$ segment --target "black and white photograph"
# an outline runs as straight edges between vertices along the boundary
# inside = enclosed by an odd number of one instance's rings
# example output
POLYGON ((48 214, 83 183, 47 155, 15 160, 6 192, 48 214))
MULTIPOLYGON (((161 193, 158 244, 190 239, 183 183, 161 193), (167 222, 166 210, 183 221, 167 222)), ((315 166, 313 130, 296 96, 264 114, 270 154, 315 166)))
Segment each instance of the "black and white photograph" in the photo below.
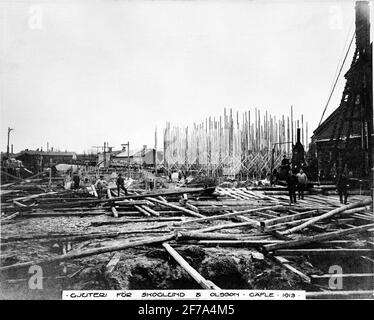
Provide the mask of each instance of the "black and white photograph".
POLYGON ((234 301, 265 300, 374 300, 374 259, 373 166, 372 1, 261 0, 0 0, 0 149, 1 153, 0 300, 102 300, 141 301, 137 314, 155 319, 216 315, 232 318, 239 312, 234 301), (162 305, 168 300, 194 302, 177 307, 162 305))

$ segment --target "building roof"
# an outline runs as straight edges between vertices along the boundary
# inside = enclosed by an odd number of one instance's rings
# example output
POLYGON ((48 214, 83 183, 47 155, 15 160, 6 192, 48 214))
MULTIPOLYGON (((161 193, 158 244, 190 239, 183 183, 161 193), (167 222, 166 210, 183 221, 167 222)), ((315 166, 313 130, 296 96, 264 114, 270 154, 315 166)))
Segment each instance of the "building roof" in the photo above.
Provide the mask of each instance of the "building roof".
MULTIPOLYGON (((136 151, 130 152, 130 156, 133 160, 133 161, 150 163, 154 161, 149 159, 153 159, 153 150, 156 150, 151 148, 148 148, 144 150, 143 149, 136 151)), ((113 157, 115 159, 127 159, 128 157, 127 151, 125 151, 113 157)), ((163 157, 163 151, 159 150, 158 150, 156 155, 157 159, 157 161, 162 161, 163 157)))
POLYGON ((20 152, 19 155, 26 154, 30 155, 34 155, 53 156, 74 156, 77 154, 74 152, 70 152, 52 151, 48 152, 44 151, 30 150, 24 150, 20 152))
MULTIPOLYGON (((121 152, 115 155, 114 156, 114 157, 123 158, 127 158, 128 156, 128 151, 121 151, 121 152)), ((134 155, 139 151, 130 151, 129 154, 130 157, 134 157, 134 155)))

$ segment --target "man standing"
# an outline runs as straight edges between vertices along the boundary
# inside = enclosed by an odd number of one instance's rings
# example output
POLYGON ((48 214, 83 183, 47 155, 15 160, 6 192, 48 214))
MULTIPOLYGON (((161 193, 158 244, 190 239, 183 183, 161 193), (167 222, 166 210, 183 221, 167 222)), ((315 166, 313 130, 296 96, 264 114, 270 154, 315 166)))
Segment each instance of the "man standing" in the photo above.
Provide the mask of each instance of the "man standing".
POLYGON ((100 178, 96 181, 95 186, 99 199, 101 199, 104 194, 105 196, 105 189, 107 185, 107 183, 104 179, 104 176, 102 175, 100 175, 100 178))
POLYGON ((124 185, 124 180, 121 173, 120 172, 116 181, 118 196, 119 198, 120 194, 120 189, 124 190, 125 192, 126 197, 128 194, 127 190, 124 185))
POLYGON ((296 176, 297 177, 298 189, 298 199, 304 199, 304 192, 306 188, 308 180, 306 175, 302 169, 301 168, 299 172, 296 176))
POLYGON ((75 172, 73 175, 73 183, 74 181, 73 189, 79 189, 80 181, 80 177, 78 172, 75 172))
POLYGON ((343 204, 347 204, 348 196, 348 188, 350 187, 351 179, 351 178, 353 174, 352 172, 349 172, 348 176, 344 173, 346 172, 343 172, 338 175, 336 186, 337 184, 337 190, 339 194, 340 202, 343 204))
POLYGON ((288 188, 290 200, 290 204, 292 205, 292 203, 296 203, 296 191, 297 179, 295 175, 293 174, 292 170, 289 170, 286 180, 288 188))

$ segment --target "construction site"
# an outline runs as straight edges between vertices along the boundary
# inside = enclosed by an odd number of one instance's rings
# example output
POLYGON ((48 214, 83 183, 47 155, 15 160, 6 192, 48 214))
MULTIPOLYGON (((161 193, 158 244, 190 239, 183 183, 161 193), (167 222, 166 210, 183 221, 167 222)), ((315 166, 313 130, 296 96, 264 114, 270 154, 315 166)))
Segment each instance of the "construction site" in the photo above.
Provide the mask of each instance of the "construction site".
POLYGON ((14 152, 10 140, 13 129, 8 127, 7 152, 2 153, 1 182, 0 293, 2 299, 60 299, 62 290, 209 289, 306 290, 306 299, 373 299, 374 283, 373 145, 372 50, 370 35, 370 7, 368 1, 357 1, 355 5, 355 27, 350 46, 355 47, 353 61, 342 61, 351 66, 345 75, 345 84, 340 103, 330 115, 314 129, 299 111, 295 117, 295 107, 290 106, 289 113, 277 117, 267 110, 254 108, 242 113, 232 108, 224 109, 221 116, 212 116, 191 125, 179 126, 167 121, 161 132, 163 140, 154 146, 131 152, 129 141, 116 151, 106 142, 90 155, 59 151, 52 148, 14 152), (42 268, 43 291, 29 288, 34 266, 42 268), (301 171, 309 178, 291 187, 291 176, 298 177, 301 171), (341 187, 342 176, 346 179, 346 185, 341 187))

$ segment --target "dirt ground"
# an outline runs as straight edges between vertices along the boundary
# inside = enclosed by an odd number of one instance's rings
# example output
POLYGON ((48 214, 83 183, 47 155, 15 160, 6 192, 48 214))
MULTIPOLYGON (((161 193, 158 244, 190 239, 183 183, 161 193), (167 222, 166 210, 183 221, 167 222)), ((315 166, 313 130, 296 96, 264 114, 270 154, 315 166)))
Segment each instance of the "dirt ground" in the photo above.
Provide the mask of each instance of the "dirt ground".
MULTIPOLYGON (((132 248, 120 252, 121 258, 115 270, 109 275, 105 275, 105 267, 114 253, 107 253, 65 262, 43 265, 43 290, 30 289, 29 280, 32 275, 27 268, 2 273, 1 292, 2 298, 41 299, 60 299, 62 289, 114 289, 118 290, 135 289, 200 289, 196 283, 169 255, 160 245, 152 246, 132 248)), ((129 234, 113 239, 97 239, 75 242, 60 241, 56 239, 19 241, 1 244, 2 266, 16 263, 44 259, 68 252, 106 246, 145 238, 141 231, 153 228, 154 233, 146 233, 149 237, 162 235, 169 230, 167 226, 174 222, 144 222, 113 225, 91 226, 91 222, 112 220, 114 218, 104 215, 98 216, 25 218, 2 226, 2 238, 24 235, 30 236, 52 233, 83 233, 100 232, 139 231, 139 233, 129 234)), ((297 277, 251 249, 207 247, 169 243, 204 277, 223 289, 305 289, 305 284, 297 277)), ((308 271, 307 263, 304 271, 308 271)), ((238 232, 234 229, 228 232, 238 232)))
MULTIPOLYGON (((61 290, 106 290, 111 289, 120 290, 143 289, 202 289, 174 260, 160 244, 155 244, 61 262, 42 265, 43 289, 33 289, 33 272, 28 267, 2 272, 0 276, 0 299, 61 299, 61 290), (107 275, 106 266, 115 254, 120 255, 120 260, 112 272, 107 275)), ((174 233, 176 221, 153 221, 149 216, 148 221, 101 225, 94 223, 101 222, 126 221, 130 218, 145 218, 139 213, 114 218, 106 214, 96 215, 37 217, 25 216, 16 218, 1 224, 0 254, 2 267, 19 263, 47 259, 68 253, 79 252, 84 250, 122 244, 150 237, 156 237, 174 233), (109 233, 129 232, 116 237, 94 238, 87 240, 77 240, 52 238, 36 239, 40 235, 73 234, 88 235, 92 233, 109 233), (10 241, 12 237, 28 237, 32 240, 10 241)), ((275 261, 272 255, 264 255, 257 250, 245 248, 210 247, 171 240, 169 244, 194 268, 206 279, 223 289, 248 289, 305 290, 315 291, 319 288, 311 285, 275 261)), ((294 256, 286 259, 301 272, 308 276, 328 273, 328 267, 333 264, 340 263, 336 258, 322 261, 315 257, 301 256, 294 256)), ((372 264, 352 259, 341 263, 349 267, 352 272, 373 273, 372 264)), ((220 230, 221 234, 240 234, 254 237, 260 235, 256 229, 243 227, 220 230)), ((209 222, 189 224, 186 231, 222 224, 223 220, 216 220, 209 222)), ((184 212, 163 211, 160 217, 182 217, 184 212)), ((366 246, 364 242, 356 241, 354 247, 366 246)), ((110 212, 109 208, 92 208, 96 210, 110 212)), ((56 211, 43 209, 43 213, 56 213, 56 211)), ((346 238, 357 241, 356 234, 346 238)), ((198 209, 204 214, 204 205, 198 209)), ((208 209, 207 214, 215 214, 208 209)), ((309 229, 307 235, 313 235, 309 229)))

